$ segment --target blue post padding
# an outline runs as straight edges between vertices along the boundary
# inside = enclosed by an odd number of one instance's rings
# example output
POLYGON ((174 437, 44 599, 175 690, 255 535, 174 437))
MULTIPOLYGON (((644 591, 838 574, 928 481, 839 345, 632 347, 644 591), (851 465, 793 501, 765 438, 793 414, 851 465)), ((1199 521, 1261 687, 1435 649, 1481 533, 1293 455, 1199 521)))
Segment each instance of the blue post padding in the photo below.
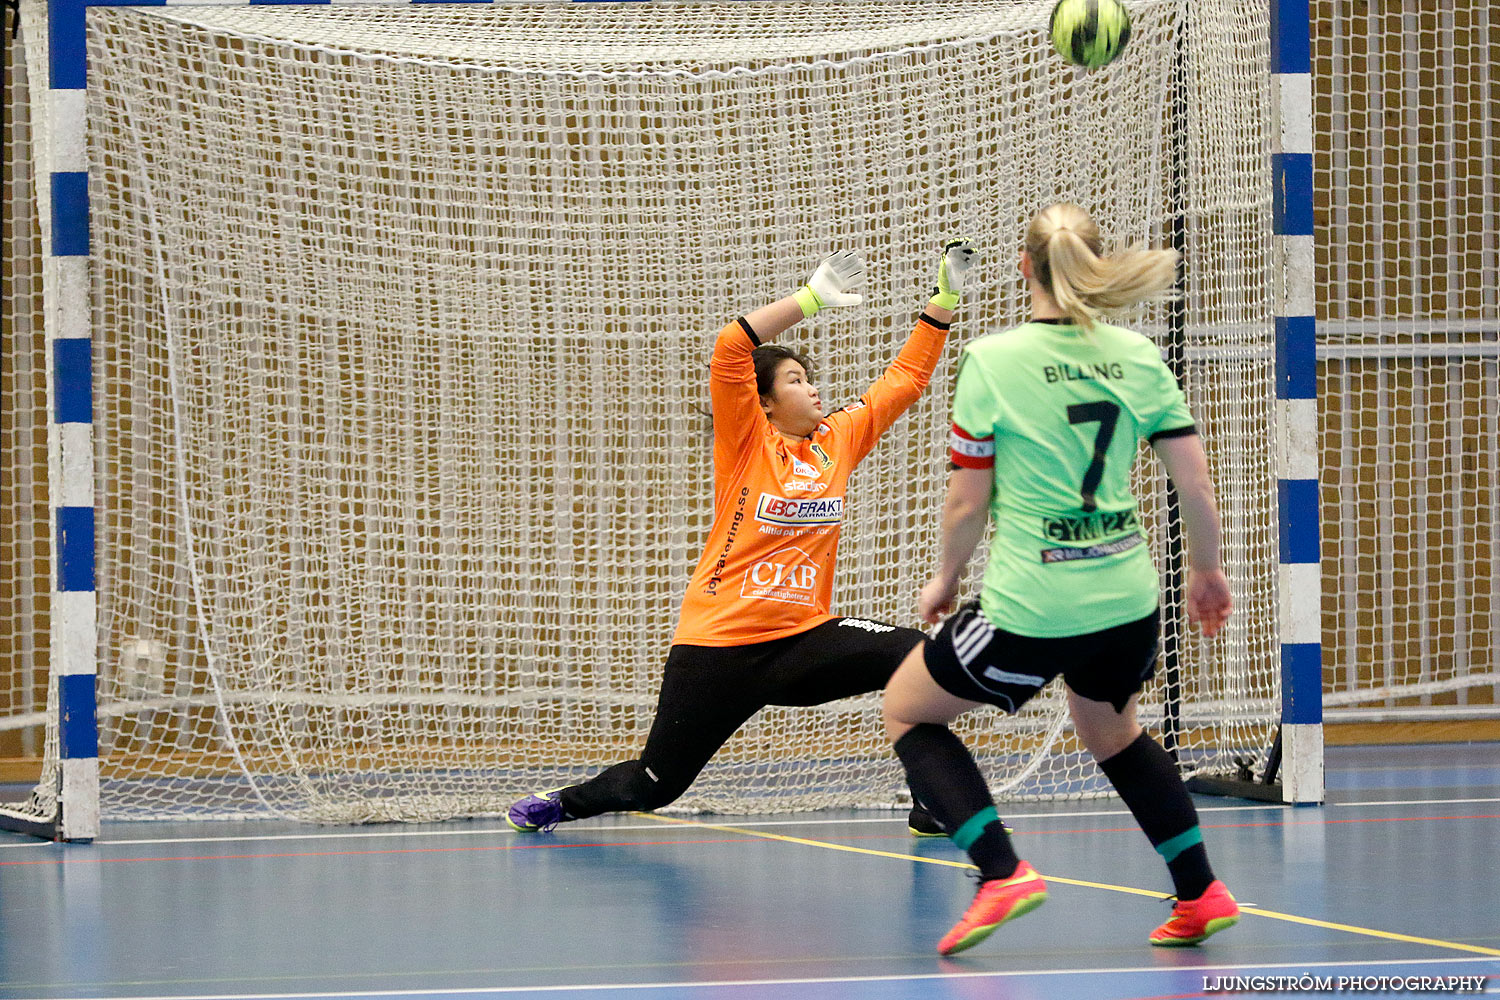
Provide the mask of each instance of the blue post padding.
POLYGON ((1315 316, 1274 317, 1275 356, 1274 367, 1276 397, 1280 399, 1315 399, 1317 394, 1316 331, 1315 316))
POLYGON ((1320 557, 1318 481, 1314 479, 1279 479, 1277 485, 1280 544, 1280 563, 1285 564, 1319 563, 1320 557))
POLYGON ((1278 235, 1301 236, 1313 235, 1314 231, 1312 174, 1313 170, 1312 153, 1277 153, 1272 155, 1273 181, 1273 232, 1278 235))
POLYGON ((59 712, 58 735, 60 756, 64 759, 77 759, 98 757, 98 743, 95 689, 95 674, 65 674, 58 677, 59 712))
POLYGON ((88 256, 90 249, 89 230, 88 177, 87 172, 79 171, 53 172, 51 176, 52 252, 55 256, 88 256))
POLYGON ((81 89, 85 87, 87 74, 85 35, 85 17, 88 6, 164 6, 167 0, 48 0, 48 33, 49 81, 51 89, 81 89))
POLYGON ((50 85, 52 89, 83 89, 86 85, 86 67, 84 22, 87 5, 83 0, 48 0, 48 50, 50 85))
POLYGON ((60 338, 54 341, 53 361, 55 398, 54 419, 56 423, 90 423, 92 419, 91 366, 91 340, 87 338, 60 338))
POLYGON ((90 592, 94 590, 94 551, 95 517, 93 507, 58 507, 56 517, 58 568, 58 589, 64 592, 90 592))
POLYGON ((1310 73, 1310 0, 1271 0, 1270 18, 1271 68, 1272 73, 1310 73))
POLYGON ((1321 643, 1288 643, 1281 645, 1282 683, 1282 724, 1310 724, 1323 722, 1321 643))

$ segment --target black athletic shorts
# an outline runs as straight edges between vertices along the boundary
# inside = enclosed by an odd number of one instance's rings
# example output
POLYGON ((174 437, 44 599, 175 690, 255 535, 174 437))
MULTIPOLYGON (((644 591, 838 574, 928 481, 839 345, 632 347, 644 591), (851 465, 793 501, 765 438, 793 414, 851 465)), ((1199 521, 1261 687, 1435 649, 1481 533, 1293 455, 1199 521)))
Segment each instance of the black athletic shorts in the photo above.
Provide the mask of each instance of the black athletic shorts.
POLYGON ((655 716, 639 758, 616 764, 588 781, 562 790, 563 803, 571 815, 580 819, 611 811, 659 808, 682 795, 713 756, 745 722, 766 706, 812 706, 881 690, 912 649, 928 640, 921 631, 862 618, 840 617, 794 635, 747 645, 720 647, 674 644, 665 664, 655 716))
POLYGON ((927 639, 921 631, 862 618, 839 617, 792 636, 740 646, 711 647, 682 644, 672 646, 664 670, 657 716, 705 718, 724 714, 737 717, 729 733, 766 705, 809 706, 881 690, 912 648, 927 639))
POLYGON ((1096 632, 1066 637, 1027 637, 996 628, 984 616, 977 601, 970 602, 945 621, 934 641, 926 646, 925 661, 932 678, 944 689, 959 698, 990 704, 1014 714, 1056 676, 1062 674, 1071 690, 1086 698, 1112 704, 1118 712, 1153 677, 1159 650, 1159 610, 1140 619, 1096 632))

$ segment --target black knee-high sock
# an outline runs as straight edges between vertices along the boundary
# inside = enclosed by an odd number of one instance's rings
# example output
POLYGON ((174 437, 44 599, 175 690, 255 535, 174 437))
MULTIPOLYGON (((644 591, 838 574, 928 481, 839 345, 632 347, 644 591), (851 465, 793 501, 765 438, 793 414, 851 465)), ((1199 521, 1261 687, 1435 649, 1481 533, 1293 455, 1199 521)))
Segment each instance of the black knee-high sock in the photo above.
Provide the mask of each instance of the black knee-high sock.
POLYGON ((1144 731, 1131 744, 1117 754, 1098 764, 1129 808, 1141 828, 1168 866, 1179 899, 1190 900, 1200 897, 1214 878, 1202 840, 1195 809, 1171 756, 1144 731))
POLYGON ((687 781, 658 775, 640 759, 615 764, 587 781, 561 789, 560 798, 567 820, 590 818, 607 812, 628 811, 650 811, 671 803, 687 789, 687 781))
POLYGON ((988 787, 967 748, 946 726, 924 723, 913 727, 895 743, 894 748, 904 767, 913 795, 938 822, 956 844, 966 851, 979 869, 983 880, 1010 878, 1020 863, 998 817, 988 787))

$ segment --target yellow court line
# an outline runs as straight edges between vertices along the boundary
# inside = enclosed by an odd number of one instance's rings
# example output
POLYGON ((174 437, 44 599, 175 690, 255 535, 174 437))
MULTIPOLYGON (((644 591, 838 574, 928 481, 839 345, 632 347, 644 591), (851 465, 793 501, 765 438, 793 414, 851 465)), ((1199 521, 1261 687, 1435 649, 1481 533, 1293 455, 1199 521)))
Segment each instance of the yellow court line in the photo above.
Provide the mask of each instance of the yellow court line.
MULTIPOLYGON (((650 813, 638 813, 634 815, 664 823, 681 825, 852 853, 973 870, 974 866, 967 863, 825 842, 724 825, 709 824, 650 813)), ((1471 945, 1319 920, 1242 904, 1242 912, 1272 919, 1406 943, 1419 944, 1491 956, 1500 956, 1500 949, 1471 945)), ((1049 874, 1043 877, 1050 882, 1164 899, 1161 892, 1111 884, 1065 878, 1049 874)))
POLYGON ((907 854, 896 853, 812 840, 723 825, 708 824, 649 813, 636 813, 635 815, 665 823, 739 834, 759 838, 900 860, 911 860, 963 869, 975 869, 971 864, 940 859, 924 858, 907 854))

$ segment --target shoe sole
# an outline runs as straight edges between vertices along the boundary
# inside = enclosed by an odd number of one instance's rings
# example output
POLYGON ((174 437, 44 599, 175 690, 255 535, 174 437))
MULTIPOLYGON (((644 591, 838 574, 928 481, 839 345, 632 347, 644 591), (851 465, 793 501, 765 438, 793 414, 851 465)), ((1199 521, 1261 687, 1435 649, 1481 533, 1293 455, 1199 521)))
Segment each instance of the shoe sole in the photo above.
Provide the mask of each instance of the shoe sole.
POLYGON ((1048 897, 1046 890, 1021 898, 1001 920, 993 924, 981 926, 970 932, 946 950, 939 949, 940 955, 951 956, 979 944, 1005 923, 1032 911, 1044 903, 1048 897))
POLYGON ((1239 919, 1239 914, 1233 916, 1213 919, 1207 922, 1205 926, 1205 931, 1202 935, 1190 938, 1168 938, 1158 939, 1153 937, 1149 939, 1151 944, 1158 947, 1186 947, 1198 944, 1214 934, 1236 924, 1239 919))
MULTIPOLYGON (((911 836, 919 838, 945 838, 949 835, 940 831, 923 831, 909 825, 908 829, 911 836)), ((1002 828, 1007 836, 1013 835, 1015 831, 1011 827, 1002 823, 1002 828)))

